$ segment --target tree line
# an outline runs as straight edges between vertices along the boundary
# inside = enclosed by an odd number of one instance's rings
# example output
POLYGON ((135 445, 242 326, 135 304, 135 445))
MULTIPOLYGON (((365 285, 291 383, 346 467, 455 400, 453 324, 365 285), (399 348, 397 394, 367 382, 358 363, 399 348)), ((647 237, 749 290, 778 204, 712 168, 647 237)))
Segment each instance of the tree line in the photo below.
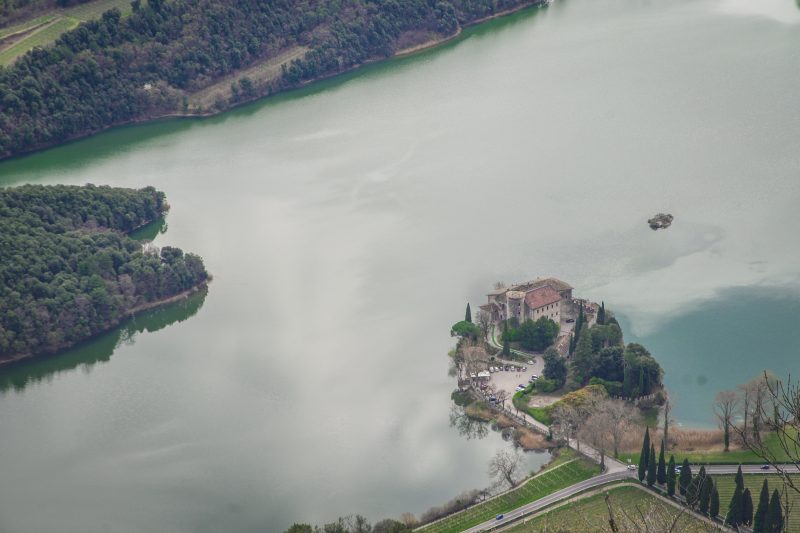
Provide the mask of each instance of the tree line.
POLYGON ((777 488, 770 493, 768 480, 764 479, 760 493, 757 507, 754 507, 752 493, 745 486, 741 465, 736 472, 734 492, 725 512, 721 514, 719 493, 716 481, 701 465, 698 475, 694 476, 688 459, 684 459, 682 466, 676 469, 674 456, 670 457, 669 463, 665 465, 664 454, 664 439, 661 440, 659 453, 656 457, 654 444, 650 442, 649 428, 644 435, 638 466, 638 477, 640 482, 645 482, 651 487, 657 484, 665 488, 668 497, 675 497, 676 487, 686 506, 713 519, 719 519, 726 525, 736 528, 743 526, 751 529, 752 533, 783 533, 786 522, 782 498, 777 488))
POLYGON ((285 67, 279 79, 270 81, 245 78, 237 83, 232 101, 216 103, 219 109, 240 101, 292 87, 310 80, 348 70, 369 60, 390 57, 409 34, 450 36, 463 24, 506 9, 536 3, 528 0, 308 0, 303 2, 244 0, 132 0, 133 14, 124 18, 116 8, 105 12, 100 19, 87 22, 59 37, 53 45, 32 50, 8 67, 0 68, 0 157, 5 157, 92 133, 107 127, 171 113, 187 112, 187 94, 206 87, 224 76, 271 57, 290 46, 303 45, 311 51, 285 67))
POLYGON ((51 186, 28 185, 15 188, 0 189, 0 300, 0 358, 43 353, 52 353, 77 343, 118 324, 137 306, 162 300, 203 283, 208 277, 201 258, 174 247, 146 247, 128 237, 127 233, 162 216, 168 208, 164 194, 150 187, 139 190, 92 186, 51 186))

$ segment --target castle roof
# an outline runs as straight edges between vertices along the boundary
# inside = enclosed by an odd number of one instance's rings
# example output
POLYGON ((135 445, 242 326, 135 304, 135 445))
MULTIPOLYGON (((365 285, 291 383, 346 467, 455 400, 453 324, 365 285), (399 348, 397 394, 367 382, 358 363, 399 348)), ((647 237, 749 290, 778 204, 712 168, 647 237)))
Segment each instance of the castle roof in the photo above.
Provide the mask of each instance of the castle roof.
POLYGON ((527 293, 525 297, 525 301, 529 308, 534 309, 534 310, 548 305, 560 302, 562 298, 559 292, 550 286, 542 286, 527 293))

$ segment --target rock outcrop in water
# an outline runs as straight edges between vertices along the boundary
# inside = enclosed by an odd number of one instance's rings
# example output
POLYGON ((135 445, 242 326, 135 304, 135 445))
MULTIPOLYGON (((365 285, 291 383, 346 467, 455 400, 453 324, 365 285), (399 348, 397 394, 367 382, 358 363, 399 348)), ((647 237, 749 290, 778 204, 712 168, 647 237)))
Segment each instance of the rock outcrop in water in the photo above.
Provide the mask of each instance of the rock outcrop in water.
POLYGON ((674 217, 670 214, 659 213, 652 218, 648 220, 648 224, 652 230, 665 229, 670 227, 674 217))

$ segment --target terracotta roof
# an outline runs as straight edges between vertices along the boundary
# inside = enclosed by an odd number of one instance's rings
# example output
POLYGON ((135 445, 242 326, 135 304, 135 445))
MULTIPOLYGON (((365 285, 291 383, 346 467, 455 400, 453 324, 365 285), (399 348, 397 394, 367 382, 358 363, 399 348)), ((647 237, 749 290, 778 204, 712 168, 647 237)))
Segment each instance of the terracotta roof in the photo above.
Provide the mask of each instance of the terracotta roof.
POLYGON ((527 291, 549 286, 550 287, 558 291, 563 291, 573 289, 573 287, 567 283, 556 278, 538 278, 535 280, 517 284, 511 287, 511 290, 516 290, 527 291))
POLYGON ((558 291, 549 286, 545 286, 532 290, 526 294, 525 301, 529 308, 536 309, 559 302, 562 298, 558 291))

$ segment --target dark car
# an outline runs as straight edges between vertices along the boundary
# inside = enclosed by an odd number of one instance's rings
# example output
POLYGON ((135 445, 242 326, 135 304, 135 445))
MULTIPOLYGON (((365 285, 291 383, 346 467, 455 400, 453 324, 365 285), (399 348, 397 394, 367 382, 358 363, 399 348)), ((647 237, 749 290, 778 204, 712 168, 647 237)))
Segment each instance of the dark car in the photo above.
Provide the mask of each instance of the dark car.
POLYGON ((566 319, 566 323, 574 323, 575 321, 575 319, 569 318, 570 319, 566 319))
POLYGON ((770 469, 770 465, 769 464, 765 464, 760 467, 761 470, 768 470, 770 469))
POLYGON ((504 515, 502 514, 500 514, 496 516, 496 520, 498 520, 498 521, 503 519, 504 517, 504 515))

